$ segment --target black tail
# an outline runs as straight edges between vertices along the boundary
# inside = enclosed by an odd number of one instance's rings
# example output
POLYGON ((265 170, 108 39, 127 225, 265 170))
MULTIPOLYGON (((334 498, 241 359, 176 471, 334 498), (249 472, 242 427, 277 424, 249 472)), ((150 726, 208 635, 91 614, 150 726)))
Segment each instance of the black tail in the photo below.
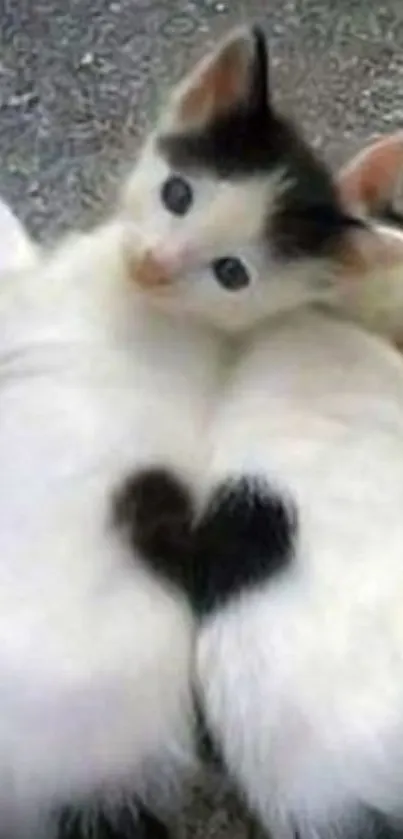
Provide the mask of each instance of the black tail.
POLYGON ((154 468, 135 473, 128 479, 115 497, 114 520, 127 534, 134 549, 157 574, 186 593, 198 614, 203 616, 215 610, 247 588, 255 587, 286 567, 292 558, 297 522, 295 509, 278 494, 273 492, 268 484, 256 478, 244 478, 220 485, 214 492, 201 518, 195 522, 192 494, 185 484, 167 470, 154 468))
POLYGON ((166 469, 156 467, 133 473, 118 491, 114 499, 113 516, 114 524, 125 532, 133 548, 156 574, 189 594, 192 587, 191 578, 191 567, 193 506, 191 492, 184 483, 166 469))
POLYGON ((202 518, 194 530, 192 542, 194 575, 193 604, 201 616, 214 611, 247 588, 256 587, 273 575, 287 567, 292 557, 297 522, 295 509, 278 494, 273 492, 268 484, 256 478, 243 478, 236 481, 222 484, 214 492, 202 518))

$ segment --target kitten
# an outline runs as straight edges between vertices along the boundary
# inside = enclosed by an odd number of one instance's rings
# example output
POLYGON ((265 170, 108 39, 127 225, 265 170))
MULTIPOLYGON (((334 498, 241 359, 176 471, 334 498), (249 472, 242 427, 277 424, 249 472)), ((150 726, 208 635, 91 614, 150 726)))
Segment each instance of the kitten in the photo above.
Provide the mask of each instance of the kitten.
POLYGON ((171 513, 169 539, 189 505, 187 491, 180 492, 180 480, 191 485, 202 471, 205 430, 221 367, 221 344, 214 332, 173 314, 164 315, 135 283, 136 251, 141 265, 143 251, 130 217, 117 214, 87 234, 72 234, 50 252, 37 253, 13 218, 3 213, 3 227, 27 245, 25 255, 5 249, 0 281, 0 499, 0 833, 10 839, 49 839, 86 835, 128 836, 164 835, 163 826, 142 810, 142 805, 163 816, 194 767, 192 703, 189 679, 194 622, 186 598, 147 566, 140 550, 132 551, 117 498, 111 515, 111 503, 128 473, 163 463, 168 475, 164 485, 156 469, 148 483, 149 501, 142 493, 146 509, 166 492, 171 513), (177 477, 171 490, 169 470, 177 477))
MULTIPOLYGON (((381 274, 397 256, 377 225, 359 223, 350 217, 329 173, 275 111, 267 84, 265 43, 261 33, 255 30, 234 36, 199 72, 185 116, 194 120, 187 133, 168 129, 157 145, 180 173, 172 189, 183 197, 196 187, 195 216, 200 183, 200 213, 206 211, 204 247, 211 244, 209 280, 189 273, 185 289, 185 267, 197 257, 192 216, 150 246, 148 268, 175 266, 185 311, 194 311, 196 297, 205 318, 226 328, 268 319, 249 333, 209 429, 209 453, 196 498, 197 512, 188 559, 188 574, 179 575, 172 555, 162 570, 188 594, 199 619, 195 682, 205 721, 224 762, 264 827, 275 839, 398 834, 403 813, 403 625, 401 603, 403 588, 403 367, 400 355, 383 341, 343 317, 336 283, 381 274), (233 196, 226 206, 223 242, 208 184, 218 177, 217 194, 233 196), (224 110, 216 107, 224 90, 224 110)), ((132 538, 134 546, 142 529, 132 496, 132 538)), ((148 560, 161 574, 161 557, 150 549, 148 560)))
POLYGON ((332 257, 347 232, 357 228, 357 221, 341 206, 336 188, 326 170, 292 126, 273 109, 266 109, 268 77, 264 37, 258 28, 252 38, 248 29, 239 29, 230 35, 187 76, 174 92, 170 107, 165 111, 148 140, 122 195, 123 211, 135 218, 144 240, 145 256, 135 278, 159 299, 161 305, 229 331, 244 330, 269 316, 303 302, 332 300, 339 292, 332 257))
POLYGON ((397 235, 399 216, 392 203, 402 164, 401 133, 368 148, 343 169, 335 187, 325 168, 296 131, 273 107, 265 110, 268 80, 266 55, 262 46, 253 51, 243 29, 231 34, 176 87, 171 102, 156 125, 123 192, 122 205, 131 218, 136 218, 144 240, 144 260, 136 278, 151 292, 153 288, 162 306, 231 331, 243 330, 276 313, 309 301, 325 303, 399 344, 403 342, 403 235, 397 235), (365 218, 369 236, 354 235, 358 217, 365 218), (341 238, 345 240, 344 259, 332 259, 341 238), (344 239, 349 225, 352 237, 344 239))
MULTIPOLYGON (((2 827, 11 839, 78 834, 81 828, 65 809, 80 810, 103 831, 102 820, 108 816, 115 836, 129 831, 140 800, 158 812, 193 765, 192 711, 189 679, 194 625, 188 602, 177 586, 187 577, 188 532, 192 511, 187 486, 199 488, 208 460, 208 426, 226 364, 227 344, 220 333, 247 329, 267 317, 309 302, 334 300, 340 264, 350 260, 361 227, 343 207, 329 174, 291 127, 268 106, 265 40, 259 31, 239 30, 226 40, 180 84, 136 165, 113 218, 86 235, 71 236, 50 253, 38 254, 38 264, 12 266, 2 272, 0 292, 0 357, 2 409, 0 415, 0 550, 0 714, 5 726, 0 736, 0 810, 2 827), (111 492, 119 487, 111 517, 111 492)), ((148 819, 148 830, 155 834, 160 827, 148 819)))

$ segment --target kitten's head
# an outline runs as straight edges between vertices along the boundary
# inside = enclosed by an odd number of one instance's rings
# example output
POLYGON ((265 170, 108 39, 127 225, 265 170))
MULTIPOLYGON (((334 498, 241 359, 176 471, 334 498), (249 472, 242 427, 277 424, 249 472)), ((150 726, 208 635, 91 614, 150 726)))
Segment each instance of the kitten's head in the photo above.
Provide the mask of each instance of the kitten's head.
POLYGON ((269 84, 267 49, 264 36, 259 28, 235 29, 175 90, 127 185, 123 197, 124 212, 137 223, 141 245, 136 257, 135 281, 163 303, 231 329, 247 326, 268 315, 308 301, 325 299, 333 292, 333 264, 343 259, 355 223, 343 206, 329 172, 289 123, 279 115, 273 104, 269 84))

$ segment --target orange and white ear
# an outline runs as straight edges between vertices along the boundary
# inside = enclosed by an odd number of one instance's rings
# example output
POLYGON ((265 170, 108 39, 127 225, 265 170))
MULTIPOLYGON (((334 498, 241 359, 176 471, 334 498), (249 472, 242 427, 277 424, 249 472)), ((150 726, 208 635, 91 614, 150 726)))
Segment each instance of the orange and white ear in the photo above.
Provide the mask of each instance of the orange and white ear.
POLYGON ((367 216, 380 214, 386 209, 398 210, 399 193, 403 190, 403 132, 397 132, 386 136, 372 143, 366 147, 341 169, 338 179, 339 187, 343 202, 349 210, 367 216))
MULTIPOLYGON (((399 211, 399 196, 403 186, 403 132, 398 132, 386 136, 368 145, 341 169, 337 182, 343 205, 348 213, 359 216, 368 222, 367 230, 357 230, 351 235, 347 262, 351 271, 347 272, 350 276, 370 278, 374 274, 395 266, 402 267, 401 283, 403 288, 403 230, 388 223, 387 218, 399 211)), ((401 282, 397 274, 396 281, 401 282)))
POLYGON ((34 265, 38 256, 38 250, 35 244, 31 239, 21 223, 14 214, 6 202, 0 198, 0 282, 1 280, 1 275, 9 271, 17 270, 34 265))
POLYGON ((186 76, 173 91, 170 104, 164 116, 170 127, 182 130, 188 128, 197 128, 223 115, 240 104, 252 109, 267 107, 269 98, 268 91, 268 64, 266 39, 260 27, 240 27, 235 29, 186 76))

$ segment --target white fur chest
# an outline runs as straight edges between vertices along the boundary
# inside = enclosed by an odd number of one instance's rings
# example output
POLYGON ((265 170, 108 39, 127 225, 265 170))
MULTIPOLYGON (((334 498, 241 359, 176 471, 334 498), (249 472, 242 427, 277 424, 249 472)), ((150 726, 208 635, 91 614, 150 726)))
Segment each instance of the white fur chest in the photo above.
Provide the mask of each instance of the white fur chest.
POLYGON ((91 296, 51 292, 44 303, 25 284, 20 295, 17 286, 7 304, 3 297, 0 378, 0 717, 0 806, 4 823, 19 834, 41 809, 100 794, 112 801, 121 794, 168 797, 192 758, 188 672, 193 625, 185 601, 150 576, 113 528, 110 512, 112 493, 133 469, 146 465, 162 464, 190 476, 197 474, 201 435, 215 387, 217 368, 216 346, 210 337, 189 332, 143 311, 129 313, 131 318, 88 315, 91 296))
POLYGON ((217 426, 211 480, 257 475, 297 506, 298 526, 294 555, 288 568, 251 589, 245 590, 207 618, 200 634, 198 666, 208 718, 231 769, 267 827, 284 836, 293 835, 294 826, 306 838, 353 821, 366 803, 388 814, 401 815, 401 768, 403 764, 403 628, 402 612, 403 474, 401 467, 403 447, 403 378, 400 359, 381 343, 353 327, 313 315, 301 315, 257 345, 241 368, 217 426))

